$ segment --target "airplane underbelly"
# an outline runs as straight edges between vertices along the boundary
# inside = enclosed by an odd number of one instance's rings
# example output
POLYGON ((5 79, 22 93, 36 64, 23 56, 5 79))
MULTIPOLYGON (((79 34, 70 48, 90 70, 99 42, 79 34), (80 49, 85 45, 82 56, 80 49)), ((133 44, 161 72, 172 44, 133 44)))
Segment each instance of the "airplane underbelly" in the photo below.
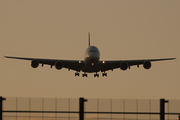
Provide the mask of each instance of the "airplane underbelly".
POLYGON ((95 72, 99 72, 100 71, 98 63, 92 63, 90 64, 85 64, 85 66, 83 70, 81 71, 90 73, 95 72))

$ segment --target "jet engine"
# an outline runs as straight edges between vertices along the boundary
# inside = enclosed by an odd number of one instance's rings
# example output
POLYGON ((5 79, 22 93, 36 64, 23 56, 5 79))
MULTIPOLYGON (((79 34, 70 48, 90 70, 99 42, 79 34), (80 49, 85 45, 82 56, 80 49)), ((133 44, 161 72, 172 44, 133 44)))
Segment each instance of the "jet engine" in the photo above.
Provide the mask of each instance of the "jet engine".
POLYGON ((33 68, 37 68, 39 65, 39 61, 37 60, 32 60, 31 65, 33 68))
POLYGON ((126 62, 122 62, 120 65, 120 69, 123 70, 127 70, 128 66, 128 63, 126 62))
POLYGON ((150 61, 146 61, 143 63, 143 67, 146 69, 150 69, 151 67, 151 62, 150 61))
POLYGON ((57 61, 55 64, 55 68, 58 70, 62 69, 63 65, 64 64, 60 61, 57 61))

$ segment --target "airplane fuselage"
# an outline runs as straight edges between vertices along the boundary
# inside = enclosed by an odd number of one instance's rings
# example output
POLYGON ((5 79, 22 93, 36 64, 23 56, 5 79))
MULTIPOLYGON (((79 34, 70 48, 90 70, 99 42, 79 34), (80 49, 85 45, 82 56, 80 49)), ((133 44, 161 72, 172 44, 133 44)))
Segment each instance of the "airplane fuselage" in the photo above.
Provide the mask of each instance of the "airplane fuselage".
POLYGON ((82 71, 85 72, 90 72, 88 73, 95 72, 99 72, 100 70, 99 65, 100 53, 97 47, 93 46, 90 46, 86 49, 84 58, 85 64, 85 65, 82 71))

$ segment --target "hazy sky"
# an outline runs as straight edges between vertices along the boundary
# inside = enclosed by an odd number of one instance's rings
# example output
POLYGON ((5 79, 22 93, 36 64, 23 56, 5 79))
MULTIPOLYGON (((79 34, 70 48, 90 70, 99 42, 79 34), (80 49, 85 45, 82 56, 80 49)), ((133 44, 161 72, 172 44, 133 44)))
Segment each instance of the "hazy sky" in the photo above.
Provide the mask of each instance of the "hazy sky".
POLYGON ((0 64, 0 95, 6 97, 44 97, 77 98, 81 97, 90 98, 120 98, 125 99, 129 98, 142 99, 157 99, 161 98, 172 99, 180 99, 179 93, 180 89, 180 41, 180 0, 90 0, 4 0, 0 0, 0 64), (53 58, 76 60, 83 60, 85 51, 88 46, 88 32, 91 32, 91 45, 95 45, 99 48, 101 55, 101 60, 143 59, 156 58, 176 57, 178 59, 173 61, 153 62, 151 69, 145 70, 141 65, 138 69, 135 65, 130 70, 124 71, 117 69, 113 71, 108 71, 108 77, 102 77, 101 72, 99 78, 94 78, 94 74, 88 74, 88 78, 82 78, 82 71, 79 78, 74 76, 75 71, 70 71, 63 69, 59 71, 54 68, 50 69, 50 66, 46 65, 43 67, 39 66, 36 70, 29 65, 31 61, 27 61, 8 59, 3 58, 4 55, 24 57, 53 58))

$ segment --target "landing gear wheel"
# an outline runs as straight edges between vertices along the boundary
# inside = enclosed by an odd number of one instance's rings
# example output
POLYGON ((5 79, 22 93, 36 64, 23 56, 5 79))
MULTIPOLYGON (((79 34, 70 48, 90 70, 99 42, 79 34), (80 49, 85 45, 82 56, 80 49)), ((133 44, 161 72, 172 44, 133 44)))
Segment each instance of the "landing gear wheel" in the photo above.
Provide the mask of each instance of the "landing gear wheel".
POLYGON ((107 73, 102 73, 103 78, 105 75, 107 78, 107 73))
POLYGON ((94 74, 94 77, 99 77, 99 74, 95 73, 97 74, 94 74))
POLYGON ((86 73, 82 74, 83 78, 84 76, 87 77, 87 74, 86 73))
POLYGON ((76 71, 75 76, 79 76, 79 73, 77 72, 76 71))

